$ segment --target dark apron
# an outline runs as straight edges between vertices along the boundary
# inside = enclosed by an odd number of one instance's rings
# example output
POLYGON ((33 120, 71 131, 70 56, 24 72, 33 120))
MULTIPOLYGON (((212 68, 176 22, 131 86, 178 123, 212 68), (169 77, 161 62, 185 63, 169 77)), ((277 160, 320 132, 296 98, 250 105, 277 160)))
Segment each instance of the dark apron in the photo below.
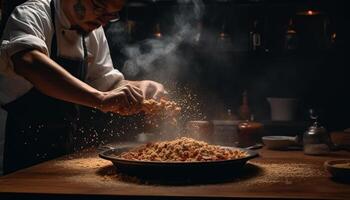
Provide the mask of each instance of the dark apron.
MULTIPOLYGON (((23 96, 3 106, 8 113, 6 128, 4 156, 4 172, 8 173, 66 154, 72 152, 72 145, 73 135, 76 129, 76 120, 79 114, 78 109, 76 105, 55 99, 45 95, 33 88, 23 96)), ((80 80, 84 80, 87 62, 87 51, 83 35, 82 38, 84 49, 84 60, 70 60, 57 56, 57 41, 56 30, 52 40, 51 58, 80 80)), ((55 28, 55 10, 53 1, 51 1, 51 16, 55 28)))

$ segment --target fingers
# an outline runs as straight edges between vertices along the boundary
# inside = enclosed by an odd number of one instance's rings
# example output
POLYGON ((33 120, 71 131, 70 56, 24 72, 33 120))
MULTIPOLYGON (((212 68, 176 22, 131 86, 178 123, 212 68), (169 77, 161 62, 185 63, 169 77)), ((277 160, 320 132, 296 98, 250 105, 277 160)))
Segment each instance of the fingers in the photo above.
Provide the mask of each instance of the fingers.
POLYGON ((122 89, 122 90, 125 94, 127 105, 128 103, 128 106, 132 105, 136 105, 138 103, 138 99, 135 97, 139 95, 131 86, 127 86, 122 89))
POLYGON ((120 107, 117 109, 113 111, 116 112, 119 114, 124 115, 130 115, 139 113, 141 110, 141 104, 143 100, 142 91, 138 88, 135 86, 133 86, 128 84, 128 85, 123 86, 123 88, 121 88, 120 95, 121 102, 118 107, 120 107))
POLYGON ((143 81, 137 82, 129 81, 125 81, 125 84, 119 85, 119 87, 110 92, 114 93, 112 95, 115 100, 109 107, 109 111, 123 115, 130 115, 135 114, 141 112, 142 108, 142 104, 145 99, 153 99, 158 100, 168 93, 164 90, 164 86, 162 84, 152 81, 143 81))
POLYGON ((140 88, 142 88, 143 94, 145 99, 154 99, 159 100, 163 95, 164 97, 164 86, 162 84, 152 81, 142 81, 141 84, 140 88))
POLYGON ((144 99, 142 90, 137 87, 133 86, 132 85, 132 90, 131 90, 133 94, 137 101, 138 102, 140 102, 141 103, 144 99))
POLYGON ((129 85, 125 85, 120 90, 124 92, 128 99, 130 104, 140 104, 143 100, 142 91, 138 88, 135 86, 129 85))
POLYGON ((160 84, 158 85, 156 85, 156 91, 154 93, 152 98, 158 100, 165 95, 165 93, 164 86, 160 84))

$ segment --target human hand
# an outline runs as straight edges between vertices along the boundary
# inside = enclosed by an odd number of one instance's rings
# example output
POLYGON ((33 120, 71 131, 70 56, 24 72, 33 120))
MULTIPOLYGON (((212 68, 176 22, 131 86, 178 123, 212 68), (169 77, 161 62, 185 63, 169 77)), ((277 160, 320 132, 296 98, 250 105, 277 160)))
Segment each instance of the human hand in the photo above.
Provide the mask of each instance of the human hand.
POLYGON ((154 99, 158 100, 162 97, 168 93, 165 90, 163 85, 157 82, 148 80, 143 80, 145 81, 139 81, 136 83, 142 92, 144 99, 154 99))
POLYGON ((142 91, 136 86, 127 81, 124 81, 114 89, 110 91, 104 93, 103 98, 101 102, 101 106, 100 110, 104 112, 111 112, 123 115, 132 115, 141 112, 142 106, 141 106, 144 99, 142 93, 142 91))

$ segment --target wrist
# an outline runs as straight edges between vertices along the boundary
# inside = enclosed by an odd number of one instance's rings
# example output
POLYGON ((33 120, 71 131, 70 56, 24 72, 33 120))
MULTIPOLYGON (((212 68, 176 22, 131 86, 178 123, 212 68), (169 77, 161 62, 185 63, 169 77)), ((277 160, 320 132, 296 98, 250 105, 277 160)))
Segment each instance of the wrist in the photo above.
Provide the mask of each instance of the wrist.
POLYGON ((104 109, 104 102, 106 98, 107 94, 106 92, 96 91, 93 95, 93 100, 92 104, 91 108, 92 107, 99 110, 103 111, 104 109))

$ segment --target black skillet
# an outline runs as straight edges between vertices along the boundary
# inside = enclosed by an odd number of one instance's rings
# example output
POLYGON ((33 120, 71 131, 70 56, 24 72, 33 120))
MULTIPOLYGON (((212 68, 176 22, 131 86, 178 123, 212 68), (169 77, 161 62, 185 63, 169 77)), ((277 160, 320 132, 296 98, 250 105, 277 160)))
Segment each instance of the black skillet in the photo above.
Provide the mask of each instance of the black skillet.
MULTIPOLYGON (((124 148, 115 148, 102 151, 99 155, 102 158, 108 160, 112 162, 116 168, 118 173, 120 173, 132 176, 136 176, 144 178, 165 179, 171 178, 172 179, 205 178, 204 179, 212 178, 233 176, 239 174, 246 163, 249 160, 259 156, 256 151, 240 148, 235 148, 246 152, 247 156, 242 158, 226 160, 215 161, 193 162, 170 162, 148 161, 139 161, 123 159, 118 156, 125 151, 129 151, 133 147, 126 147, 124 148)), ((223 147, 226 148, 233 148, 231 147, 223 147)))

